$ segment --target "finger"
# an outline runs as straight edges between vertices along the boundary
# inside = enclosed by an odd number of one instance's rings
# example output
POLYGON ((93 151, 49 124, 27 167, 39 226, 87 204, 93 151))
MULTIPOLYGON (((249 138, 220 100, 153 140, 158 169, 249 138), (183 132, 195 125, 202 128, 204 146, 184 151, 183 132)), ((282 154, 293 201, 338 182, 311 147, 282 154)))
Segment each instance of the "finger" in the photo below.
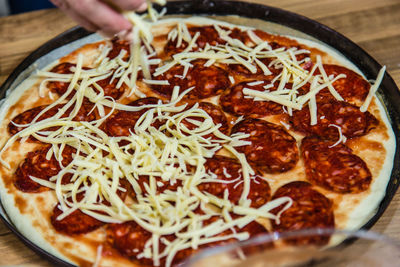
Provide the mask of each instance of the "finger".
POLYGON ((148 4, 147 6, 147 2, 143 2, 145 3, 141 3, 143 4, 139 6, 136 10, 136 11, 141 12, 145 11, 146 9, 147 11, 148 4))
POLYGON ((77 1, 73 0, 69 0, 68 3, 70 6, 70 8, 77 12, 78 15, 87 19, 94 25, 104 34, 111 36, 120 32, 124 30, 128 30, 132 28, 132 24, 124 17, 119 13, 104 3, 99 1, 93 0, 83 0, 77 1))
POLYGON ((116 34, 116 38, 117 37, 121 40, 125 40, 130 42, 133 38, 133 34, 131 30, 126 31, 125 29, 124 31, 122 31, 116 34))
POLYGON ((145 0, 111 0, 113 1, 107 0, 103 0, 103 2, 108 3, 109 3, 112 5, 114 5, 123 10, 132 10, 143 11, 147 8, 147 4, 145 0))
POLYGON ((67 2, 68 1, 58 0, 49 0, 74 20, 82 26, 88 30, 91 31, 95 32, 99 30, 99 28, 95 25, 85 18, 81 16, 73 10, 72 10, 67 2))

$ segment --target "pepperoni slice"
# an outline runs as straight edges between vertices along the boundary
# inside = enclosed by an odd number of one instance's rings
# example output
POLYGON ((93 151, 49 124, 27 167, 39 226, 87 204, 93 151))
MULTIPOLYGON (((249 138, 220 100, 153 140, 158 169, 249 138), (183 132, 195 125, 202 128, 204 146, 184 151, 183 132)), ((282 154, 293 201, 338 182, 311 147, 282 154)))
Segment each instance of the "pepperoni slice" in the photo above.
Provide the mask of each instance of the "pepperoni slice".
MULTIPOLYGON (((248 232, 250 236, 250 238, 254 238, 261 235, 265 235, 269 233, 268 232, 264 226, 259 223, 255 221, 252 221, 252 222, 248 224, 244 227, 238 231, 242 232, 248 232)), ((273 242, 264 242, 260 244, 250 245, 243 247, 242 250, 243 251, 245 255, 250 255, 263 251, 263 250, 273 248, 274 246, 273 242)))
MULTIPOLYGON (((282 72, 283 68, 281 66, 277 65, 273 62, 274 58, 266 58, 262 59, 258 59, 268 68, 268 70, 272 73, 266 76, 263 71, 258 64, 254 63, 252 64, 257 68, 255 73, 253 73, 247 68, 241 64, 229 64, 229 70, 230 74, 234 75, 238 75, 243 77, 247 79, 253 79, 260 80, 267 79, 271 80, 282 72)), ((308 61, 300 64, 300 66, 305 70, 310 70, 313 66, 313 61, 308 61)), ((300 54, 300 55, 296 57, 300 60, 307 56, 301 56, 304 54, 300 54)))
MULTIPOLYGON (((270 81, 280 74, 283 70, 282 66, 279 66, 280 62, 276 64, 273 62, 274 58, 265 58, 263 59, 259 59, 268 69, 272 73, 266 76, 263 71, 258 64, 254 63, 252 64, 256 67, 256 71, 257 72, 253 73, 247 68, 241 64, 229 64, 229 73, 234 76, 240 76, 241 81, 243 78, 247 80, 250 79, 258 81, 261 80, 268 80, 270 81)), ((312 61, 308 61, 300 64, 300 66, 305 70, 310 70, 313 65, 312 61)), ((285 87, 290 89, 293 84, 289 83, 285 87)), ((305 85, 309 88, 309 83, 305 85)), ((274 88, 271 88, 267 90, 274 90, 274 88)), ((308 92, 308 88, 306 88, 308 92)), ((277 87, 277 85, 274 86, 277 87)))
MULTIPOLYGON (((134 190, 132 186, 128 180, 129 179, 124 178, 119 180, 119 187, 125 189, 123 190, 118 189, 117 191, 117 195, 121 198, 120 199, 124 201, 126 198, 128 196, 133 194, 134 190)), ((109 201, 103 200, 103 203, 107 205, 110 205, 109 201)))
POLYGON ((221 108, 211 103, 207 102, 200 102, 199 104, 199 108, 200 108, 207 112, 213 120, 214 124, 221 124, 219 131, 225 134, 229 134, 229 126, 228 121, 225 114, 223 112, 221 108))
MULTIPOLYGON (((282 67, 278 67, 272 62, 277 58, 271 57, 263 58, 258 59, 273 73, 271 75, 265 76, 262 70, 257 63, 253 63, 257 68, 256 73, 252 73, 249 69, 244 66, 240 64, 231 64, 229 67, 231 73, 244 76, 248 78, 258 79, 272 79, 281 73, 283 69, 282 67)), ((253 30, 254 33, 261 39, 268 42, 272 49, 275 49, 283 47, 287 49, 304 49, 297 41, 281 36, 270 34, 266 32, 259 30, 253 30)), ((232 32, 230 36, 233 38, 235 37, 240 40, 248 46, 252 47, 254 45, 247 33, 248 32, 232 32)), ((308 57, 308 53, 301 53, 296 55, 296 59, 300 61, 307 57, 308 57)), ((313 65, 309 63, 302 63, 301 65, 305 70, 309 70, 313 65)))
MULTIPOLYGON (((226 43, 226 41, 222 39, 217 31, 213 25, 208 25, 206 26, 196 26, 188 27, 189 34, 193 37, 198 31, 199 35, 196 41, 196 46, 192 49, 195 51, 202 49, 208 44, 214 46, 218 45, 222 45, 226 43)), ((237 28, 229 28, 221 26, 219 27, 225 31, 229 31, 229 37, 240 40, 242 42, 247 45, 251 45, 252 44, 251 40, 246 31, 242 31, 241 29, 237 28)), ((186 41, 182 40, 181 46, 177 46, 178 37, 173 40, 169 40, 164 48, 164 51, 167 56, 182 52, 183 50, 187 48, 188 44, 186 41)))
MULTIPOLYGON (((128 61, 130 56, 130 44, 129 42, 125 40, 121 40, 117 38, 115 38, 111 40, 112 45, 112 49, 107 55, 107 57, 111 60, 115 58, 120 54, 122 50, 125 50, 126 52, 125 56, 122 58, 124 61, 128 61)), ((150 73, 153 73, 157 67, 157 65, 153 64, 152 64, 148 67, 150 67, 150 73)), ((145 49, 147 54, 148 55, 152 54, 155 50, 154 47, 150 45, 153 51, 149 51, 146 45, 145 49)), ((141 69, 138 73, 138 75, 137 79, 139 80, 143 79, 143 73, 141 69)), ((147 59, 154 59, 157 57, 155 54, 151 56, 147 59)), ((123 84, 124 90, 128 88, 124 85, 123 84)), ((113 97, 116 99, 118 98, 113 97)), ((109 80, 108 83, 109 85, 109 80)))
MULTIPOLYGON (((54 207, 53 212, 50 219, 52 224, 56 231, 63 233, 67 235, 74 235, 87 233, 93 231, 98 228, 104 225, 105 223, 91 216, 86 214, 80 210, 76 210, 67 216, 60 220, 56 218, 63 213, 58 205, 54 207)), ((132 193, 132 188, 128 180, 124 179, 119 180, 119 185, 125 189, 124 191, 120 190, 117 191, 117 195, 123 200, 125 200, 128 194, 132 193)), ((79 193, 76 197, 77 201, 81 201, 84 197, 84 193, 79 193)), ((105 205, 109 206, 110 202, 104 199, 102 202, 105 205)), ((73 201, 70 197, 68 201, 73 201)), ((89 185, 91 184, 89 180, 89 185)), ((104 213, 100 211, 99 213, 104 213)))
MULTIPOLYGON (((148 258, 138 257, 138 255, 144 251, 145 245, 148 240, 152 237, 152 234, 133 221, 129 221, 121 224, 109 224, 106 231, 107 235, 107 242, 113 247, 119 251, 123 256, 127 257, 141 265, 148 266, 153 266, 153 260, 148 258)), ((172 263, 173 266, 184 261, 194 253, 198 251, 191 248, 187 248, 178 252, 175 256, 172 263)), ((174 235, 162 236, 169 241, 173 241, 176 237, 174 235)), ((159 244, 159 251, 162 251, 166 246, 161 242, 159 244)), ((159 265, 164 266, 166 258, 162 258, 159 265)))
MULTIPOLYGON (((103 123, 102 128, 109 136, 127 136, 131 135, 130 130, 133 132, 134 131, 134 127, 137 121, 149 108, 145 108, 138 111, 119 111, 114 115, 108 119, 103 123)), ((157 104, 160 99, 152 97, 148 97, 146 98, 138 99, 129 104, 131 106, 140 106, 144 105, 157 104)))
MULTIPOLYGON (((212 119, 215 125, 220 124, 222 125, 219 127, 219 131, 226 135, 230 134, 229 133, 229 125, 226 116, 220 107, 208 102, 200 102, 198 107, 206 112, 212 119)), ((189 119, 203 122, 204 120, 203 118, 195 117, 189 117, 187 118, 182 121, 189 130, 193 130, 197 128, 197 126, 191 122, 190 122, 186 119, 189 119)), ((214 134, 210 133, 212 134, 205 135, 204 138, 208 138, 210 137, 214 139, 218 139, 214 134)))
POLYGON ((230 29, 229 37, 233 38, 234 39, 240 40, 241 42, 247 46, 251 47, 255 45, 253 43, 247 32, 247 30, 242 30, 238 28, 232 28, 234 29, 230 29))
MULTIPOLYGON (((283 36, 272 34, 266 32, 261 30, 253 30, 254 33, 261 39, 268 42, 272 49, 275 49, 283 47, 287 49, 307 49, 304 46, 299 44, 296 40, 283 36)), ((296 57, 298 61, 303 59, 309 55, 308 53, 302 53, 297 55, 296 56, 296 57)))
MULTIPOLYGON (((19 166, 16 171, 15 176, 15 180, 14 185, 20 190, 24 192, 34 193, 43 191, 48 189, 42 186, 31 179, 30 176, 41 179, 47 180, 53 176, 57 175, 61 169, 60 164, 53 155, 49 160, 46 159, 46 155, 50 147, 51 146, 45 146, 35 151, 28 153, 25 159, 19 166)), ((62 152, 62 165, 65 166, 69 164, 73 158, 73 153, 75 153, 75 149, 69 146, 65 146, 64 150, 62 152)), ((63 178, 62 183, 64 184, 69 182, 71 175, 66 174, 63 178)))
MULTIPOLYGON (((108 225, 106 233, 107 233, 107 240, 109 244, 116 249, 123 255, 132 259, 136 261, 142 265, 149 266, 153 266, 153 262, 152 259, 144 258, 145 257, 138 258, 137 256, 144 251, 145 245, 148 240, 152 237, 152 234, 133 221, 129 221, 124 223, 118 224, 112 224, 108 225)), ((162 249, 162 242, 160 245, 162 249)))
MULTIPOLYGON (((241 228, 235 226, 234 228, 237 233, 247 232, 249 234, 249 238, 253 238, 262 235, 268 234, 268 230, 262 225, 255 221, 253 221, 241 228)), ((275 245, 271 242, 267 243, 255 245, 251 245, 241 248, 245 255, 250 255, 264 250, 272 247, 275 245)), ((200 246, 201 249, 211 248, 213 247, 226 245, 230 243, 238 242, 238 240, 234 238, 217 241, 200 246)), ((217 220, 222 218, 218 216, 214 216, 209 219, 203 222, 204 226, 211 224, 217 220)), ((233 230, 229 229, 217 235, 219 237, 233 234, 233 230)), ((195 250, 192 252, 196 252, 195 250)))
MULTIPOLYGON (((99 81, 97 83, 104 91, 104 95, 107 96, 111 97, 116 100, 120 98, 124 93, 127 88, 128 88, 126 84, 124 82, 118 89, 117 85, 119 81, 118 79, 114 79, 111 83, 111 76, 109 76, 109 77, 99 81)), ((94 90, 97 91, 97 89, 94 90)))
POLYGON ((241 133, 249 134, 250 136, 244 140, 252 142, 251 144, 235 148, 240 152, 244 153, 249 163, 256 168, 269 173, 275 173, 284 172, 294 168, 299 158, 296 140, 282 127, 266 121, 258 119, 246 118, 235 125, 232 130, 231 134, 240 132, 241 133))
POLYGON ((149 238, 151 238, 152 234, 144 229, 134 221, 124 222, 126 223, 116 224, 112 224, 108 225, 107 229, 107 233, 109 238, 107 240, 112 242, 113 246, 119 250, 123 254, 129 257, 136 257, 139 253, 143 252, 145 244, 149 238))
MULTIPOLYGON (((342 66, 327 64, 322 65, 328 77, 332 75, 334 78, 340 74, 345 74, 346 78, 339 79, 332 84, 336 91, 347 101, 351 102, 357 100, 364 101, 368 94, 370 89, 370 84, 360 75, 353 71, 342 66)), ((333 98, 328 89, 323 89, 317 96, 320 98, 333 98)), ((318 74, 319 72, 315 73, 318 74)))
POLYGON ((181 65, 176 65, 164 73, 154 78, 158 80, 167 80, 170 85, 153 85, 152 88, 161 95, 170 97, 172 94, 174 86, 180 86, 180 92, 182 92, 189 88, 194 87, 187 95, 188 98, 193 99, 202 99, 217 95, 224 91, 230 84, 227 72, 221 68, 213 65, 209 67, 204 66, 205 61, 201 60, 198 60, 190 63, 194 65, 189 69, 184 80, 180 77, 184 72, 184 67, 181 65))
MULTIPOLYGON (((157 194, 162 193, 166 190, 175 191, 177 190, 177 188, 182 186, 182 181, 178 179, 175 181, 168 180, 166 181, 161 179, 161 177, 155 177, 156 185, 157 189, 156 190, 157 194)), ((149 185, 150 184, 150 180, 149 176, 145 175, 141 175, 137 181, 143 193, 146 194, 147 190, 146 189, 145 184, 149 185)))
MULTIPOLYGON (((224 44, 227 42, 220 38, 218 33, 213 26, 202 26, 190 27, 188 28, 189 32, 192 37, 198 32, 200 34, 196 41, 196 46, 195 50, 203 49, 207 43, 210 45, 224 44)), ((173 40, 169 40, 164 48, 165 54, 169 56, 181 52, 188 46, 187 42, 182 40, 181 46, 177 46, 178 37, 173 40)))
MULTIPOLYGON (((36 107, 25 111, 13 118, 11 122, 8 125, 8 130, 11 135, 13 135, 21 131, 27 127, 14 125, 17 124, 22 125, 26 124, 31 123, 34 118, 43 110, 48 106, 44 105, 42 106, 36 107)), ((93 113, 89 114, 90 110, 92 109, 92 105, 88 103, 83 103, 80 109, 77 114, 73 119, 73 121, 91 121, 96 119, 93 113)), ((65 104, 59 104, 50 109, 41 116, 36 120, 37 122, 54 116, 65 104)), ((73 109, 71 106, 61 117, 62 118, 69 116, 73 109)))
POLYGON ((307 179, 312 183, 337 193, 358 193, 366 190, 369 188, 372 178, 371 172, 364 161, 356 155, 353 154, 351 149, 341 143, 334 146, 334 141, 321 140, 321 139, 313 137, 307 137, 302 140, 301 148, 306 170, 307 179))
MULTIPOLYGON (((301 181, 296 181, 287 184, 279 188, 274 194, 272 199, 276 199, 282 197, 290 197, 293 201, 291 207, 283 212, 280 217, 280 221, 279 225, 275 220, 271 220, 271 223, 274 230, 279 232, 292 231, 304 229, 321 228, 332 228, 335 226, 333 209, 333 205, 332 201, 317 191, 313 189, 309 183, 301 181)), ((295 245, 304 245, 309 244, 320 245, 324 245, 329 242, 330 236, 311 236, 309 237, 300 237, 287 239, 285 242, 295 245)), ((272 210, 272 213, 277 214, 283 207, 283 205, 272 210)))
POLYGON ((276 49, 280 48, 291 49, 295 52, 296 56, 296 58, 299 62, 305 58, 310 56, 310 53, 305 52, 303 53, 297 53, 296 50, 300 50, 302 49, 309 50, 306 46, 299 44, 296 40, 283 36, 268 33, 264 31, 260 30, 254 30, 253 32, 261 39, 268 42, 272 49, 276 49))
POLYGON ((74 235, 87 233, 92 231, 104 225, 104 223, 86 214, 79 210, 76 210, 64 218, 60 220, 56 218, 63 213, 57 206, 53 210, 51 217, 51 223, 55 229, 57 231, 64 234, 69 235, 74 235))
MULTIPOLYGON (((242 115, 247 116, 251 115, 258 116, 263 116, 277 114, 281 114, 284 112, 281 105, 271 101, 254 101, 253 98, 245 98, 243 92, 243 88, 246 88, 259 91, 265 91, 264 85, 270 84, 271 81, 262 79, 263 83, 255 85, 248 85, 256 81, 243 82, 234 86, 230 89, 226 91, 221 95, 220 100, 220 104, 224 111, 238 116, 242 115)), ((274 91, 276 90, 279 84, 279 83, 275 82, 273 87, 267 90, 274 91)))
MULTIPOLYGON (((97 82, 98 85, 103 88, 105 96, 109 96, 115 99, 119 99, 125 91, 127 87, 124 82, 118 89, 117 87, 118 79, 115 79, 111 82, 112 75, 106 78, 97 82)), ((70 82, 48 82, 48 86, 50 90, 62 95, 66 93, 70 82)), ((62 74, 72 74, 71 68, 77 65, 70 63, 61 63, 49 71, 62 74)), ((83 67, 84 71, 90 68, 83 67)), ((67 97, 71 98, 73 94, 72 94, 67 97)))
MULTIPOLYGON (((57 93, 60 95, 64 94, 67 90, 70 83, 68 82, 61 82, 53 81, 48 83, 48 88, 52 91, 57 93)), ((50 71, 51 72, 62 74, 72 74, 71 68, 77 66, 74 64, 66 62, 59 64, 52 68, 50 71)))
MULTIPOLYGON (((237 226, 234 227, 235 231, 239 233, 244 232, 248 232, 249 234, 249 238, 251 238, 259 235, 268 233, 267 229, 256 221, 253 221, 241 228, 237 226)), ((231 239, 222 240, 206 244, 200 247, 201 248, 205 248, 218 246, 225 245, 229 243, 237 242, 237 239, 233 238, 229 238, 231 239)), ((203 226, 205 226, 209 225, 213 223, 219 219, 223 219, 222 217, 218 216, 212 216, 207 220, 203 221, 203 226)), ((217 235, 219 237, 233 234, 233 231, 230 229, 224 231, 217 235)), ((257 248, 261 250, 262 247, 257 248)))
POLYGON ((362 136, 366 134, 377 126, 379 122, 370 112, 361 112, 357 106, 343 101, 329 100, 331 101, 321 102, 317 102, 317 118, 318 120, 316 125, 310 125, 310 112, 308 107, 303 107, 303 109, 299 111, 295 111, 290 119, 291 122, 295 130, 307 135, 316 135, 324 138, 333 139, 339 139, 339 133, 338 128, 333 125, 340 126, 343 135, 349 138, 362 136))
POLYGON ((119 39, 120 38, 113 38, 111 41, 112 45, 112 49, 110 51, 107 55, 107 57, 111 60, 118 56, 121 52, 123 50, 127 51, 126 52, 126 54, 123 59, 126 60, 128 57, 129 59, 130 51, 130 45, 128 41, 119 39))
MULTIPOLYGON (((206 160, 205 167, 206 171, 215 174, 217 177, 215 182, 208 182, 199 184, 197 188, 201 191, 205 191, 220 198, 224 198, 224 191, 228 189, 229 195, 229 199, 233 204, 238 204, 243 191, 244 185, 243 186, 242 165, 237 160, 223 156, 216 155, 212 158, 206 160)), ((247 198, 251 200, 251 207, 256 208, 260 207, 269 201, 271 191, 268 182, 261 178, 257 180, 258 175, 251 177, 250 190, 247 198)))
MULTIPOLYGON (((268 42, 272 49, 285 48, 285 50, 291 49, 296 55, 296 60, 301 61, 311 55, 306 52, 302 52, 298 53, 297 50, 308 49, 301 45, 295 40, 282 36, 267 33, 261 30, 253 30, 254 34, 256 35, 261 39, 268 42)), ((273 61, 277 58, 271 57, 259 59, 272 73, 272 75, 265 76, 261 68, 255 63, 253 63, 257 68, 256 73, 251 73, 249 69, 240 64, 231 64, 229 67, 232 74, 244 76, 248 78, 259 79, 264 79, 266 78, 271 79, 275 77, 280 74, 283 69, 281 66, 276 66, 273 61)), ((242 32, 241 35, 240 40, 250 47, 254 45, 247 33, 242 32)), ((306 70, 310 70, 313 65, 311 61, 307 61, 300 64, 301 67, 306 70)))

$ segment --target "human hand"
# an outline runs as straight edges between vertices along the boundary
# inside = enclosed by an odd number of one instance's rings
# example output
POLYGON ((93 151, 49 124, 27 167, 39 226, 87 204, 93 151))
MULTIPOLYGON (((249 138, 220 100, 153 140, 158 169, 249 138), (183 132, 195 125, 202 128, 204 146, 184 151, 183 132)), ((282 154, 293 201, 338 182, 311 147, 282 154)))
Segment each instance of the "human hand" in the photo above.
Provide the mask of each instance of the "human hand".
POLYGON ((145 0, 50 0, 51 2, 62 10, 82 26, 91 31, 97 32, 106 37, 112 37, 117 34, 121 39, 129 39, 129 35, 132 25, 119 11, 124 10, 144 11, 147 7, 145 0))

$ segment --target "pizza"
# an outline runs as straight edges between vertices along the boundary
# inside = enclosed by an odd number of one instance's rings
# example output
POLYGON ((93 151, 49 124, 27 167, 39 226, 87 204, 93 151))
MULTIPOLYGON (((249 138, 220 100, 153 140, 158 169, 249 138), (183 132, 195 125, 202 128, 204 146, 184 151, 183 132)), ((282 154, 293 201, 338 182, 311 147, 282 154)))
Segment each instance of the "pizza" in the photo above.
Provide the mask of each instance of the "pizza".
MULTIPOLYGON (((162 18, 153 10, 154 22, 144 21, 133 13, 131 18, 136 24, 133 43, 116 39, 89 43, 59 59, 30 77, 8 95, 1 107, 1 200, 10 219, 22 233, 40 247, 66 261, 82 266, 174 266, 182 263, 199 250, 245 240, 263 234, 314 228, 358 229, 372 217, 385 193, 392 169, 395 149, 394 135, 383 105, 375 95, 384 74, 384 68, 378 73, 375 81, 369 82, 356 67, 336 51, 323 44, 299 37, 274 34, 263 29, 202 17, 162 18)), ((336 241, 328 236, 293 238, 280 245, 333 245, 336 241)), ((245 250, 244 254, 271 248, 280 244, 270 244, 245 250)))

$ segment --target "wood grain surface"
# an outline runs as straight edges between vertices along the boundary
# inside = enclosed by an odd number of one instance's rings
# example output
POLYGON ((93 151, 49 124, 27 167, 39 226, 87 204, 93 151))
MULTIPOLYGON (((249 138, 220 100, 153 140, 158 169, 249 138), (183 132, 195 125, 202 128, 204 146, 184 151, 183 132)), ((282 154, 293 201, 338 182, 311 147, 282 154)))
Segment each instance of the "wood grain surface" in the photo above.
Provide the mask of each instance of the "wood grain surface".
MULTIPOLYGON (((387 66, 387 69, 399 87, 400 80, 400 0, 295 0, 255 0, 254 2, 282 8, 308 17, 326 25, 345 35, 363 48, 381 64, 387 66)), ((30 53, 46 41, 77 24, 56 9, 51 9, 0 18, 0 84, 4 82, 7 77, 16 66, 30 53)), ((53 266, 25 246, 4 224, 0 222, 0 265, 53 266)), ((371 230, 400 240, 400 191, 399 191, 384 214, 371 230)))

